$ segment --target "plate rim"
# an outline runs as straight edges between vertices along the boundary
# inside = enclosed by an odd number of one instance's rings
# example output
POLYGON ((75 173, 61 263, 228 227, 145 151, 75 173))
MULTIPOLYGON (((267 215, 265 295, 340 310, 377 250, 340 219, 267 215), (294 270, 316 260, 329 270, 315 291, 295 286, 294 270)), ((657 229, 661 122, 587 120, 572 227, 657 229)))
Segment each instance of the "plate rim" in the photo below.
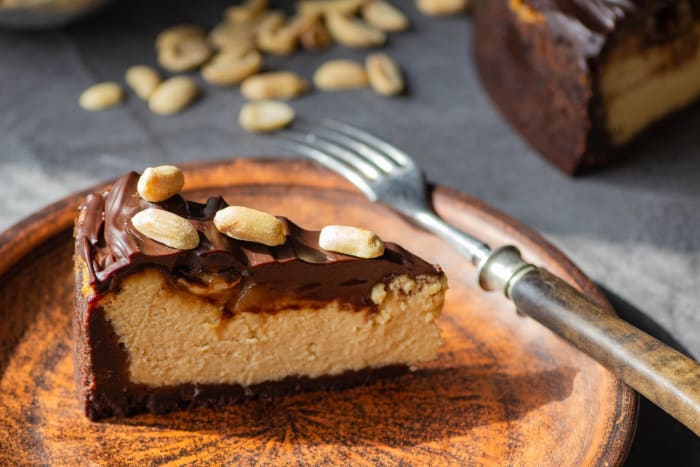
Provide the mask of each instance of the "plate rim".
MULTIPOLYGON (((116 179, 112 179, 68 195, 30 214, 0 233, 0 282, 23 259, 32 253, 35 248, 66 232, 72 226, 77 210, 87 195, 109 187, 116 179), (42 225, 49 228, 38 229, 42 225)), ((512 236, 521 238, 539 248, 541 252, 563 267, 585 294, 593 298, 609 311, 615 313, 614 309, 593 281, 565 254, 533 229, 518 220, 482 201, 453 188, 437 184, 430 184, 434 204, 438 204, 441 198, 468 206, 471 211, 512 236)), ((596 461, 596 465, 622 465, 625 461, 635 437, 639 411, 639 395, 617 378, 617 392, 615 418, 624 417, 623 422, 610 431, 605 444, 600 447, 600 456, 596 461)), ((260 157, 239 157, 177 163, 185 173, 186 178, 215 167, 230 169, 238 165, 264 166, 300 166, 304 169, 316 171, 320 177, 332 176, 336 182, 341 181, 341 188, 351 192, 360 193, 355 187, 334 172, 304 158, 264 156, 260 157)), ((204 185, 185 187, 184 191, 201 189, 204 185)))

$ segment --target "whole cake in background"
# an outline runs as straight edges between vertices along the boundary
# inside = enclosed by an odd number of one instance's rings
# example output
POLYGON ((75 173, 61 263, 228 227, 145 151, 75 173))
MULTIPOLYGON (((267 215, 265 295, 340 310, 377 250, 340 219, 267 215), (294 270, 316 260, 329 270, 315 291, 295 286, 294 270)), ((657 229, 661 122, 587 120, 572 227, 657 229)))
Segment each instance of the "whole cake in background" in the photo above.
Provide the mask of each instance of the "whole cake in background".
POLYGON ((612 162, 626 146, 651 125, 697 101, 700 96, 700 0, 482 0, 477 3, 474 13, 475 55, 483 84, 496 104, 510 122, 536 150, 565 172, 574 174, 612 162))
POLYGON ((330 389, 369 382, 375 377, 404 372, 415 365, 435 358, 442 341, 435 319, 440 315, 447 286, 444 272, 395 244, 385 243, 372 231, 350 226, 325 226, 320 232, 304 230, 287 219, 243 206, 230 206, 219 196, 202 204, 186 200, 178 194, 185 180, 177 167, 163 166, 123 176, 108 191, 88 196, 75 227, 75 374, 82 408, 90 419, 231 403, 250 398, 323 388, 330 389))

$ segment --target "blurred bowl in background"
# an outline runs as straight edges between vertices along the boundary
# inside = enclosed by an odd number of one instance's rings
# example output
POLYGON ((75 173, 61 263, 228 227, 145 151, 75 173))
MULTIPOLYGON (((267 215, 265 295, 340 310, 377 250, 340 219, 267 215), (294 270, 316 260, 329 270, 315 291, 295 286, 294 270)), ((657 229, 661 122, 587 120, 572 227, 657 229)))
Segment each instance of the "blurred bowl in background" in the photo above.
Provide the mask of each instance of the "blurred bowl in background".
POLYGON ((0 28, 20 30, 25 29, 43 29, 63 26, 96 11, 114 0, 0 0, 0 28))

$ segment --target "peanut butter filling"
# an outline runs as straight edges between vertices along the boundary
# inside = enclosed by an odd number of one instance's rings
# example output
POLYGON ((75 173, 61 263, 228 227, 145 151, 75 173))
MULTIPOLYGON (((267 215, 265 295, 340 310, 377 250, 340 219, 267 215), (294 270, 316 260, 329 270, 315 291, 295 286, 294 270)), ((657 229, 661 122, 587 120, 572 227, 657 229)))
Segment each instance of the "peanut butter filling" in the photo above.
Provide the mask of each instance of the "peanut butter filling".
POLYGON ((435 358, 442 341, 435 321, 441 310, 446 286, 443 276, 398 276, 387 284, 377 284, 370 295, 377 309, 352 310, 344 308, 336 300, 316 307, 288 308, 272 313, 239 312, 227 317, 222 305, 169 284, 167 276, 156 270, 147 270, 131 276, 123 282, 119 292, 110 293, 101 303, 107 318, 127 353, 130 382, 152 386, 170 386, 187 383, 251 385, 268 381, 277 381, 289 376, 316 377, 341 374, 346 371, 391 365, 412 365, 435 358))
POLYGON ((625 144, 650 125, 668 115, 687 106, 700 97, 700 21, 696 21, 693 27, 684 34, 669 43, 646 47, 642 45, 643 37, 635 35, 625 38, 610 54, 602 66, 601 89, 606 115, 606 124, 612 142, 617 145, 625 144))

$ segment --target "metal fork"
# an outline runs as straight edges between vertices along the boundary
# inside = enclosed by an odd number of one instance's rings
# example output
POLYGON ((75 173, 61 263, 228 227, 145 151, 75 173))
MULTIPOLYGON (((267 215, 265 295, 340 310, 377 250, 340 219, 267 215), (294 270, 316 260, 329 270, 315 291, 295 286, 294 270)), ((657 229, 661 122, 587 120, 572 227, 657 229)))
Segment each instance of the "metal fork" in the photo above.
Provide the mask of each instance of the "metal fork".
POLYGON ((288 146, 345 177, 371 200, 387 205, 443 239, 477 267, 478 282, 483 290, 503 292, 521 312, 533 318, 605 366, 625 382, 684 424, 700 436, 700 366, 694 361, 605 310, 562 280, 546 270, 524 261, 518 249, 510 244, 493 250, 482 241, 451 226, 434 213, 430 206, 423 174, 408 154, 373 135, 354 127, 335 121, 325 120, 316 124, 297 122, 290 128, 277 133, 288 146))

